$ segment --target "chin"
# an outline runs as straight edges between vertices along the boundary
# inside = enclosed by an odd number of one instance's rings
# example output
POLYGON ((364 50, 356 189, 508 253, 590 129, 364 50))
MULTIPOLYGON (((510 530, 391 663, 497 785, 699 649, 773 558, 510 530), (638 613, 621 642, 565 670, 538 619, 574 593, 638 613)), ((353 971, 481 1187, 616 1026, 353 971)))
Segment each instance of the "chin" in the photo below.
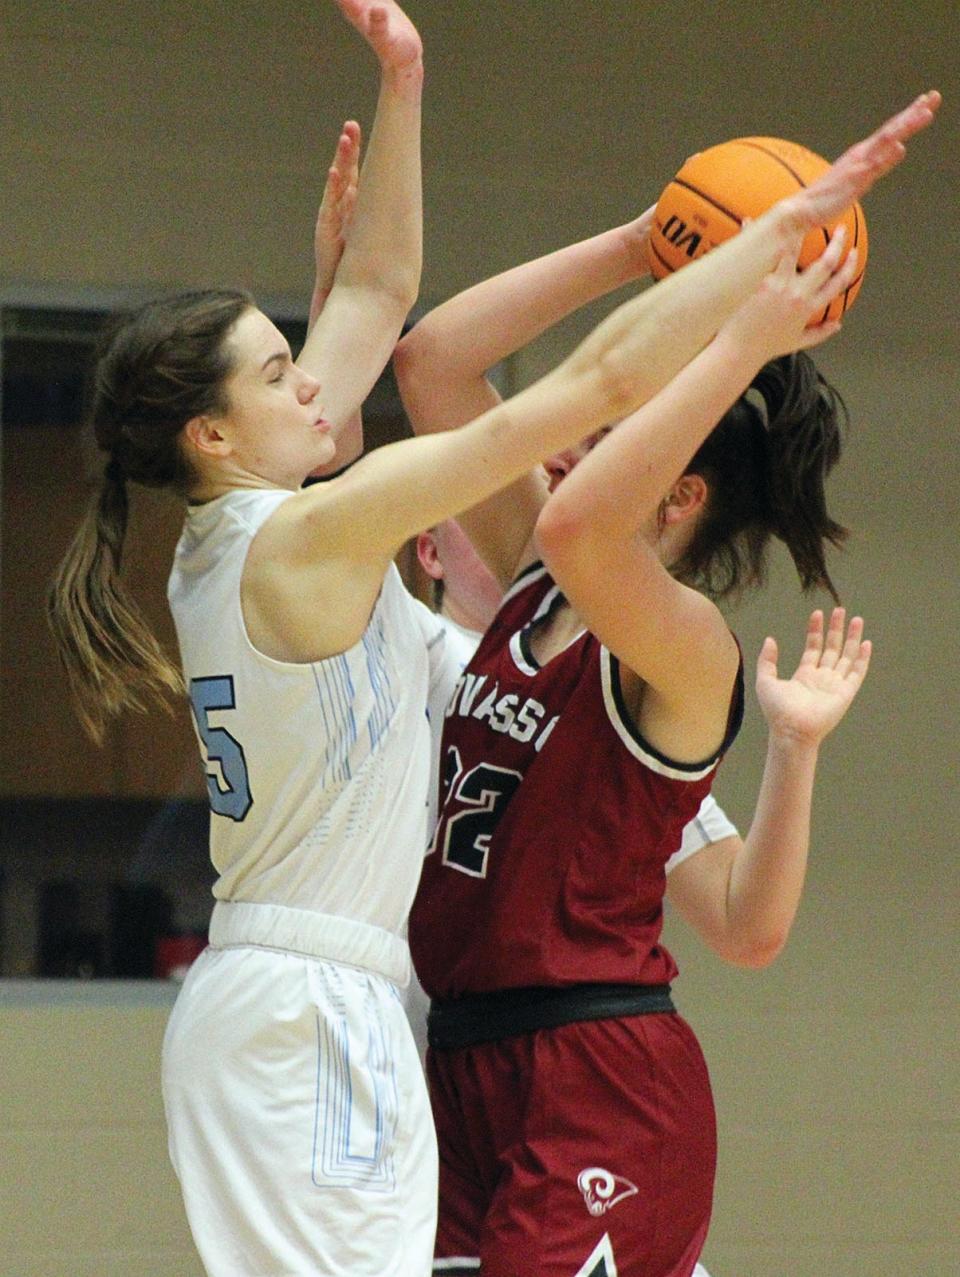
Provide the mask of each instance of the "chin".
POLYGON ((312 468, 307 475, 308 479, 322 478, 341 468, 344 463, 333 440, 329 439, 328 456, 312 468))

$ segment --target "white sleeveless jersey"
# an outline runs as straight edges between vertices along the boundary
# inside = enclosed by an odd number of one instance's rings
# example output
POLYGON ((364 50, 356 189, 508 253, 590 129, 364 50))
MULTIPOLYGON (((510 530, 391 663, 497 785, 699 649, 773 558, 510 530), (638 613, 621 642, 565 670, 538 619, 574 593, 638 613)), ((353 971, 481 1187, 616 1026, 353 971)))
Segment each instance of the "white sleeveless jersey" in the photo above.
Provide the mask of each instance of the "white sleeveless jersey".
POLYGON ((359 642, 342 654, 309 664, 280 663, 255 650, 247 635, 241 611, 240 580, 253 534, 292 492, 273 490, 237 490, 188 512, 167 588, 211 800, 211 857, 219 875, 213 894, 220 900, 273 904, 337 915, 402 934, 427 845, 427 791, 431 752, 426 703, 451 691, 459 670, 447 659, 445 633, 430 611, 408 594, 394 565, 389 568, 368 626, 359 642))

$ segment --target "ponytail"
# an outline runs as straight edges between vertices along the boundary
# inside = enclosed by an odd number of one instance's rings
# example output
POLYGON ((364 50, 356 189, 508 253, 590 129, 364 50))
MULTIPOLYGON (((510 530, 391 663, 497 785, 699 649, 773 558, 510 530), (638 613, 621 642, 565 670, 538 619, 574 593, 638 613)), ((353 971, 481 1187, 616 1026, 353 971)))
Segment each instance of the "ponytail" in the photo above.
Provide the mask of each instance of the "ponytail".
POLYGON ((166 693, 182 694, 183 678, 166 656, 142 614, 121 583, 120 569, 129 511, 126 481, 115 460, 108 463, 100 495, 93 500, 47 592, 47 614, 82 726, 96 743, 102 743, 106 718, 125 708, 144 711, 151 701, 169 709, 166 693))
POLYGON ((108 454, 101 490, 90 506, 48 590, 47 615, 82 725, 95 742, 101 743, 107 717, 125 709, 144 711, 154 702, 169 708, 167 694, 183 694, 183 678, 165 653, 121 581, 120 571, 129 515, 128 480, 185 494, 193 478, 181 446, 181 430, 192 417, 225 408, 224 382, 232 367, 225 341, 235 322, 254 303, 246 292, 189 293, 149 304, 121 321, 105 337, 95 371, 91 424, 98 445, 108 454))
POLYGON ((848 530, 834 520, 826 510, 825 479, 840 458, 841 432, 847 421, 847 410, 839 393, 823 378, 809 356, 796 354, 766 365, 753 384, 765 401, 767 416, 767 448, 766 487, 771 530, 788 548, 805 591, 820 587, 826 589, 837 603, 839 599, 825 563, 825 542, 839 548, 848 537, 848 530))
POLYGON ((746 588, 764 583, 770 536, 783 540, 792 557, 803 589, 825 588, 837 602, 839 598, 826 566, 825 545, 841 546, 849 532, 826 511, 825 480, 840 456, 842 437, 849 416, 840 394, 823 378, 805 351, 775 359, 763 367, 746 393, 727 412, 689 463, 687 472, 703 475, 709 485, 707 503, 691 543, 673 569, 677 577, 695 585, 715 599, 739 595, 746 588))

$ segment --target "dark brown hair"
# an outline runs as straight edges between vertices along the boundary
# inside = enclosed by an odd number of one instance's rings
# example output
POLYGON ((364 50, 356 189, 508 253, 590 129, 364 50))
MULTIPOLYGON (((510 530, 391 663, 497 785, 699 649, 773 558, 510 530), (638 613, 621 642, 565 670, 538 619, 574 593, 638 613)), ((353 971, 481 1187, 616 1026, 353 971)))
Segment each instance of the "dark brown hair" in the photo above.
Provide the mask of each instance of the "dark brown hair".
POLYGON ((763 367, 748 390, 720 420, 685 470, 703 476, 708 485, 707 503, 692 542, 673 572, 718 600, 764 582, 769 541, 774 536, 784 542, 792 557, 804 590, 822 587, 839 601, 825 562, 826 544, 841 545, 849 532, 826 511, 825 479, 840 457, 842 437, 849 416, 840 394, 826 381, 805 351, 775 359, 763 367))
POLYGON ((225 340, 241 315, 255 303, 247 293, 237 291, 190 292, 153 302, 112 322, 100 341, 89 418, 96 441, 107 457, 102 486, 75 535, 48 591, 47 614, 83 726, 96 742, 102 739, 106 717, 124 708, 144 709, 151 700, 166 704, 166 692, 183 692, 181 674, 166 656, 138 608, 122 585, 120 571, 129 510, 127 480, 185 495, 192 477, 181 446, 181 431, 192 417, 226 409, 224 383, 232 367, 225 340))

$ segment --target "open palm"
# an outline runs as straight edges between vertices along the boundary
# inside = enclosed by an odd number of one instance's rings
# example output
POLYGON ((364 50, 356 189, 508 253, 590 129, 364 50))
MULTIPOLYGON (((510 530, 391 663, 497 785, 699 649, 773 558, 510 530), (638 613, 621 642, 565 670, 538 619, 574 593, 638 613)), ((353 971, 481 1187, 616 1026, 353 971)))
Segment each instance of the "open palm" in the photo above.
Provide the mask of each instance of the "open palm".
POLYGON ((846 627, 844 608, 834 608, 825 636, 823 611, 813 611, 808 623, 804 651, 795 673, 788 679, 779 679, 777 669, 778 647, 773 637, 766 638, 758 658, 756 686, 758 698, 771 732, 818 744, 841 720, 858 692, 869 667, 871 642, 863 639, 863 619, 855 616, 846 627))
POLYGON ((316 273, 315 280, 315 291, 326 296, 332 287, 335 274, 343 253, 347 233, 356 202, 359 179, 359 160, 361 144, 361 128, 355 121, 349 120, 344 123, 327 177, 317 217, 314 241, 316 273))

